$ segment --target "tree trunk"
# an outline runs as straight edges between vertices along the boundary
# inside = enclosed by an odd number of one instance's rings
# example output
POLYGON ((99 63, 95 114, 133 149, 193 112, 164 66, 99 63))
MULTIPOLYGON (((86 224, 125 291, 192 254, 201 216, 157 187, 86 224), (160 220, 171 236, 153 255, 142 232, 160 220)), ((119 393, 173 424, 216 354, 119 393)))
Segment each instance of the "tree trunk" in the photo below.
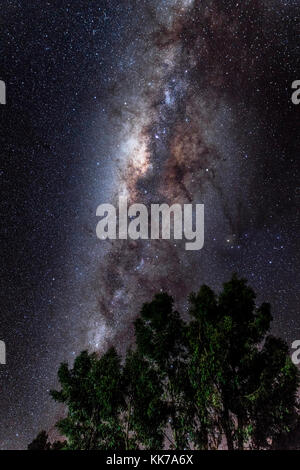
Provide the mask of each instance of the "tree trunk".
POLYGON ((126 432, 125 449, 128 450, 129 450, 129 431, 130 427, 131 409, 131 401, 130 399, 128 406, 128 410, 127 423, 126 432))
POLYGON ((230 419, 229 412, 228 408, 224 408, 223 414, 222 421, 223 428, 227 443, 227 446, 228 450, 234 450, 234 446, 231 428, 230 425, 230 419))
POLYGON ((238 450, 244 450, 244 446, 243 431, 243 419, 242 417, 238 417, 238 450))

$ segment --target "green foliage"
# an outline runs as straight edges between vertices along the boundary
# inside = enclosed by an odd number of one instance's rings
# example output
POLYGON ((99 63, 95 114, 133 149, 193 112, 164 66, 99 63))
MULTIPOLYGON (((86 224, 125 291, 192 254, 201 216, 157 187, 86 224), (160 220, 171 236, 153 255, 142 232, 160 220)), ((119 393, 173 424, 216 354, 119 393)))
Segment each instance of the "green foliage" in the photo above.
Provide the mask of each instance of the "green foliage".
MULTIPOLYGON (((208 423, 208 447, 213 447, 219 442, 217 437, 224 435, 229 449, 243 449, 245 445, 251 448, 267 448, 275 437, 287 428, 293 414, 296 403, 296 392, 298 384, 298 372, 288 356, 288 348, 284 341, 267 335, 271 321, 270 306, 264 303, 257 309, 255 305, 255 293, 243 279, 239 279, 234 275, 230 281, 224 284, 223 289, 218 298, 204 285, 197 294, 190 297, 191 306, 190 312, 196 321, 189 323, 190 362, 190 378, 195 390, 195 400, 199 405, 199 418, 200 428, 204 426, 201 421, 208 423)), ((199 441, 198 447, 202 448, 203 442, 199 441)))
POLYGON ((69 369, 65 362, 60 366, 58 376, 62 387, 60 391, 51 391, 51 395, 56 401, 64 403, 68 408, 68 415, 56 425, 63 435, 67 437, 69 449, 80 450, 125 448, 125 438, 121 422, 120 414, 124 407, 124 399, 122 391, 122 379, 120 359, 113 347, 99 359, 95 354, 90 354, 86 351, 82 352, 75 360, 73 369, 69 369))
POLYGON ((127 434, 127 448, 137 448, 140 443, 145 449, 156 449, 162 447, 163 437, 163 429, 165 425, 167 416, 164 402, 162 398, 163 394, 163 386, 157 373, 143 357, 138 352, 134 352, 130 350, 127 354, 123 373, 124 381, 124 391, 127 403, 127 420, 126 424, 127 434))
MULTIPOLYGON (((61 390, 51 392, 52 397, 66 406, 67 416, 56 425, 67 441, 62 447, 68 449, 150 449, 157 450, 165 447, 175 449, 217 449, 225 437, 228 449, 267 448, 288 434, 298 420, 296 394, 299 383, 298 371, 289 358, 287 345, 284 341, 269 334, 272 318, 269 304, 264 303, 258 308, 255 304, 255 294, 246 281, 234 275, 231 280, 223 285, 223 289, 218 296, 207 286, 203 285, 197 293, 190 296, 189 321, 185 322, 173 306, 173 299, 165 293, 157 294, 151 302, 143 305, 140 317, 134 322, 136 342, 134 351, 129 349, 123 363, 113 347, 100 357, 84 351, 76 358, 72 370, 63 362, 58 371, 61 390)), ((27 448, 50 449, 47 434, 42 432, 27 448)))
POLYGON ((165 435, 171 448, 177 449, 189 447, 189 435, 192 430, 194 417, 193 408, 189 395, 191 389, 188 379, 186 365, 187 356, 186 325, 177 312, 173 310, 173 299, 165 293, 155 295, 153 302, 144 304, 140 316, 135 323, 135 331, 137 350, 145 359, 156 373, 157 378, 163 386, 163 396, 165 412, 170 432, 165 435))

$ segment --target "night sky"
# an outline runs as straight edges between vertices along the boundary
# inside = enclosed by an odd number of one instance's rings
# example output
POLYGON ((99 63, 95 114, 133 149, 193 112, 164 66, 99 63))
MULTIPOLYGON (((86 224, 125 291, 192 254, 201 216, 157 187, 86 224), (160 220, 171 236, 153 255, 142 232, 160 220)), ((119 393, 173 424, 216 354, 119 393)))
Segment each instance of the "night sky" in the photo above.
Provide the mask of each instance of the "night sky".
POLYGON ((7 105, 0 105, 1 121, 0 141, 1 157, 1 287, 0 338, 7 346, 7 365, 0 365, 0 447, 4 449, 23 449, 42 428, 55 435, 54 425, 63 411, 49 396, 48 390, 57 386, 56 375, 60 361, 71 361, 84 348, 101 352, 114 343, 122 353, 132 340, 132 322, 143 302, 161 290, 172 294, 181 313, 187 310, 186 296, 205 282, 217 291, 234 271, 247 278, 261 300, 272 302, 273 330, 290 343, 300 337, 299 296, 299 162, 299 106, 291 104, 292 82, 300 78, 299 29, 300 0, 84 0, 25 1, 1 0, 0 77, 7 85, 7 105), (108 202, 116 204, 120 194, 126 195, 131 203, 203 203, 205 207, 205 245, 201 251, 185 252, 183 241, 102 241, 96 238, 96 206, 108 202))

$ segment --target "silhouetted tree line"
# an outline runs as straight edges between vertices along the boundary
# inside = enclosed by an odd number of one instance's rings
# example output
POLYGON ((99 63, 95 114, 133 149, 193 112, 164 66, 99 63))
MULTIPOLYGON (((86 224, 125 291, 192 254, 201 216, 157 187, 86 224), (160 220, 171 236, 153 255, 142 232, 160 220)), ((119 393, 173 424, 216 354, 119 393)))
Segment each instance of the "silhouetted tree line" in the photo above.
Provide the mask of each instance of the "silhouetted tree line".
POLYGON ((269 333, 272 319, 269 304, 263 303, 258 309, 255 304, 255 293, 244 280, 233 276, 231 280, 223 285, 223 291, 217 296, 208 286, 203 285, 197 294, 191 294, 189 300, 189 321, 184 321, 173 307, 173 299, 165 293, 157 294, 152 302, 144 304, 140 315, 135 322, 135 346, 127 352, 126 358, 122 361, 115 348, 111 348, 102 356, 84 351, 76 358, 72 369, 65 363, 61 364, 58 373, 61 390, 50 391, 53 398, 67 407, 67 416, 56 424, 65 441, 50 444, 46 432, 42 431, 27 449, 121 450, 138 449, 216 449, 222 446, 231 449, 267 449, 287 438, 294 428, 298 420, 297 391, 299 383, 298 370, 289 357, 287 343, 269 333))

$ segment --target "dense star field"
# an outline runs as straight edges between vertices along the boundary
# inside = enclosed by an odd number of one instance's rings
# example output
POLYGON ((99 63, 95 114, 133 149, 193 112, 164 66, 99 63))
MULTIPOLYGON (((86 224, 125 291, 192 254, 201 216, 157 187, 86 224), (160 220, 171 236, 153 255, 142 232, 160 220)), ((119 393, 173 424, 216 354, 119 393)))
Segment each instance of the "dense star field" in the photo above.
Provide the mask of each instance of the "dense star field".
POLYGON ((299 295, 299 170, 299 107, 291 102, 291 83, 299 78, 299 0, 170 0, 44 1, 3 0, 1 10, 0 77, 7 85, 7 104, 1 107, 1 245, 2 249, 0 334, 7 347, 7 365, 0 365, 0 446, 4 449, 23 449, 42 428, 55 435, 54 425, 63 410, 50 399, 48 391, 57 386, 56 375, 60 361, 71 361, 83 348, 101 352, 114 343, 122 353, 132 340, 132 322, 144 301, 149 301, 156 292, 165 291, 174 296, 178 308, 184 315, 187 295, 205 283, 216 289, 235 272, 247 278, 261 301, 272 302, 273 330, 290 343, 300 338, 299 295), (99 204, 109 202, 117 205, 119 195, 126 195, 130 203, 200 203, 205 205, 205 245, 201 251, 185 251, 184 241, 142 240, 100 241, 96 236, 96 209, 99 204))

